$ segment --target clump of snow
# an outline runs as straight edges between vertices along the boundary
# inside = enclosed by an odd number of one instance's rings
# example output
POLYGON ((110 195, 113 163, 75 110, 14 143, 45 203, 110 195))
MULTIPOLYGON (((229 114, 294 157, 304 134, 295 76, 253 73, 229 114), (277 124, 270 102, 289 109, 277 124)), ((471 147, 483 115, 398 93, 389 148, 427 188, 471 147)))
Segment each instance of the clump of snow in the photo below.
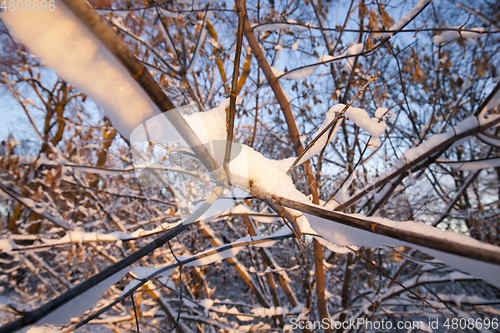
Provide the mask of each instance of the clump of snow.
MULTIPOLYGON (((358 44, 354 44, 348 47, 346 51, 342 52, 339 56, 323 55, 319 56, 316 63, 310 64, 305 66, 301 66, 301 68, 293 69, 288 72, 285 72, 274 67, 271 67, 272 72, 276 77, 286 79, 292 80, 301 79, 311 75, 316 71, 319 66, 329 62, 339 61, 348 58, 346 64, 344 68, 347 71, 351 71, 354 62, 353 57, 362 53, 363 48, 363 44, 359 43, 358 44)), ((292 50, 296 50, 298 47, 299 41, 296 41, 292 46, 292 50)))
POLYGON ((379 119, 383 119, 382 118, 386 113, 388 109, 384 107, 381 107, 379 108, 375 111, 374 116, 379 119))
POLYGON ((44 64, 54 69, 59 76, 90 96, 94 100, 103 107, 115 128, 127 138, 135 127, 143 121, 160 113, 157 108, 123 66, 118 61, 66 7, 63 3, 58 3, 54 11, 8 11, 0 14, 2 20, 14 37, 20 41, 42 60, 44 64))
POLYGON ((309 202, 306 196, 295 188, 292 178, 286 174, 287 171, 295 159, 294 157, 281 160, 272 160, 265 157, 260 153, 245 145, 242 145, 242 153, 235 158, 230 164, 231 180, 233 184, 243 189, 259 194, 264 197, 274 195, 288 198, 294 200, 305 202, 309 202))
POLYGON ((62 331, 57 330, 47 327, 42 327, 44 326, 36 327, 36 326, 31 328, 25 333, 57 333, 62 331))
POLYGON ((163 16, 171 18, 181 18, 186 16, 180 13, 175 12, 171 12, 159 6, 156 8, 161 12, 163 16))
MULTIPOLYGON (((197 255, 198 259, 189 262, 183 265, 187 267, 196 266, 201 266, 208 265, 212 263, 221 261, 235 256, 241 251, 242 247, 232 247, 222 251, 217 251, 214 253, 210 253, 218 249, 209 249, 200 253, 197 255)), ((192 256, 183 256, 185 255, 177 257, 179 261, 184 261, 188 259, 192 258, 192 256)))
MULTIPOLYGON (((342 119, 339 119, 332 132, 329 141, 328 139, 329 135, 329 131, 325 132, 316 142, 313 147, 310 148, 304 155, 297 164, 298 166, 304 162, 319 153, 329 142, 335 138, 337 132, 342 121, 342 119)), ((325 114, 325 118, 316 135, 316 137, 334 120, 338 112, 339 112, 344 108, 338 106, 342 104, 338 104, 329 109, 329 111, 325 114)))
POLYGON ((158 276, 167 276, 171 275, 175 267, 169 268, 170 269, 166 269, 164 268, 169 266, 157 267, 150 267, 138 266, 133 269, 132 274, 136 276, 137 279, 145 279, 149 276, 158 272, 158 276))
POLYGON ((212 307, 214 303, 215 302, 211 299, 205 299, 199 302, 201 303, 199 303, 205 310, 205 315, 208 316, 208 313, 209 311, 212 307))
MULTIPOLYGON (((368 143, 370 149, 374 149, 379 144, 379 140, 377 140, 385 130, 387 126, 385 122, 383 121, 387 115, 383 116, 387 110, 386 108, 379 108, 375 113, 375 118, 370 118, 368 114, 364 109, 352 107, 349 107, 344 114, 358 126, 370 133, 372 140, 368 143)), ((316 142, 304 155, 297 164, 297 166, 319 153, 323 148, 327 144, 334 138, 343 119, 339 119, 333 130, 329 141, 328 138, 329 131, 325 132, 316 142)), ((325 118, 316 135, 317 136, 325 129, 346 106, 343 104, 338 104, 331 107, 325 116, 325 118)))
POLYGON ((405 26, 427 5, 434 0, 419 0, 416 5, 401 18, 396 24, 389 28, 389 32, 380 33, 383 38, 388 38, 394 35, 397 31, 401 29, 405 26))
POLYGON ((139 280, 133 279, 135 280, 130 281, 121 293, 120 293, 119 297, 121 297, 128 293, 128 292, 134 288, 142 282, 143 281, 139 280))
MULTIPOLYGON (((323 238, 318 236, 317 236, 315 237, 314 237, 320 244, 324 246, 328 249, 333 252, 340 253, 348 253, 352 251, 348 248, 344 246, 339 246, 331 242, 330 242, 323 238)), ((357 246, 353 246, 350 248, 353 248, 357 250, 358 248, 357 246)))
POLYGON ((397 31, 401 29, 414 17, 428 4, 434 0, 419 0, 416 5, 399 20, 395 25, 390 28, 391 31, 397 31))
POLYGON ((288 28, 292 25, 288 23, 270 23, 268 24, 264 24, 257 26, 254 27, 254 31, 258 31, 262 32, 269 31, 274 31, 283 29, 287 29, 288 28))
POLYGON ((109 288, 121 279, 131 269, 128 267, 111 276, 68 302, 64 304, 55 311, 40 319, 35 325, 51 324, 54 325, 59 326, 67 324, 73 317, 78 317, 93 306, 109 288))
POLYGON ((475 39, 481 36, 481 35, 484 30, 482 27, 478 28, 472 28, 473 31, 456 31, 461 29, 461 26, 456 26, 454 31, 446 31, 440 34, 433 37, 433 43, 443 43, 453 41, 462 38, 473 44, 477 44, 475 39))
POLYGON ((311 227, 307 218, 303 215, 302 215, 296 218, 297 225, 299 226, 299 227, 301 234, 309 234, 313 235, 316 234, 316 230, 315 232, 311 227))
POLYGON ((377 138, 371 137, 367 143, 368 148, 372 150, 373 151, 379 146, 380 142, 380 138, 377 138))
POLYGON ((18 247, 12 240, 8 239, 0 239, 0 253, 9 253, 18 248, 18 247))
POLYGON ((115 241, 129 239, 133 238, 133 237, 120 231, 105 234, 101 232, 95 232, 73 231, 68 231, 66 235, 61 238, 56 240, 48 239, 42 239, 43 243, 52 245, 70 243, 83 243, 104 241, 108 242, 111 241, 115 241))
POLYGON ((268 214, 264 213, 267 208, 266 208, 261 212, 257 212, 250 209, 249 207, 242 203, 236 206, 231 207, 223 213, 224 215, 228 214, 241 215, 248 215, 252 216, 252 219, 259 223, 266 223, 264 224, 274 223, 283 219, 279 216, 274 214, 268 214))
MULTIPOLYGON (((234 142, 232 146, 229 167, 231 175, 231 184, 247 192, 253 192, 263 196, 269 196, 273 194, 295 200, 308 202, 308 198, 294 187, 293 180, 285 173, 296 158, 290 158, 282 160, 272 160, 265 157, 260 153, 247 146, 234 142)), ((144 170, 144 166, 151 167, 160 163, 164 153, 159 156, 152 156, 148 151, 147 140, 157 141, 165 144, 174 142, 188 149, 181 136, 163 115, 159 115, 143 123, 132 132, 131 139, 133 148, 134 163, 139 177, 144 170)), ((197 135, 202 143, 208 148, 218 166, 222 167, 225 152, 226 140, 226 108, 230 101, 226 99, 217 107, 209 111, 201 113, 194 113, 184 116, 186 121, 197 135)), ((190 207, 185 203, 187 188, 195 189, 181 178, 170 177, 175 183, 172 187, 176 196, 177 203, 192 212, 196 206, 190 207)), ((207 194, 215 184, 206 182, 201 177, 197 181, 196 193, 192 191, 188 195, 196 197, 196 200, 204 200, 200 195, 207 194)), ((203 217, 216 215, 223 212, 234 204, 233 200, 219 199, 214 204, 214 208, 203 217)), ((169 184, 169 178, 165 176, 162 180, 165 184, 169 184)), ((246 196, 246 192, 240 192, 239 196, 246 196)))
POLYGON ((351 72, 353 65, 354 67, 354 56, 357 55, 361 54, 363 50, 363 44, 361 43, 356 43, 349 46, 349 47, 343 54, 344 56, 348 56, 349 57, 344 68, 347 72, 351 72))
POLYGON ((497 167, 500 167, 500 158, 483 159, 481 160, 465 162, 457 162, 451 161, 447 159, 442 158, 437 160, 438 163, 444 163, 449 166, 455 169, 465 170, 468 171, 472 171, 497 167))
POLYGON ((356 174, 357 173, 353 172, 349 175, 349 177, 335 195, 334 198, 336 202, 343 203, 347 201, 347 191, 349 187, 355 178, 356 174))
POLYGON ((493 97, 486 106, 481 112, 479 117, 481 118, 485 116, 487 112, 492 110, 496 108, 500 105, 500 89, 493 97))
MULTIPOLYGON (((380 137, 385 130, 387 126, 385 122, 378 119, 378 117, 371 118, 365 110, 360 108, 350 107, 344 114, 358 126, 366 131, 370 133, 371 136, 376 137, 380 137)), ((341 110, 345 106, 342 104, 338 104, 338 107, 334 106, 341 110)))
POLYGON ((315 72, 318 67, 319 66, 309 66, 298 70, 290 71, 289 73, 285 73, 281 71, 275 69, 274 71, 273 69, 273 73, 276 71, 277 73, 281 72, 281 74, 282 78, 294 80, 297 79, 301 79, 311 75, 315 72))
POLYGON ((378 107, 374 114, 374 117, 379 119, 380 120, 384 120, 389 119, 392 121, 394 117, 394 114, 386 108, 384 107, 378 107))
MULTIPOLYGON (((497 277, 500 275, 500 266, 448 253, 418 245, 412 244, 402 241, 345 225, 312 215, 304 213, 313 229, 320 235, 328 241, 337 246, 362 246, 371 247, 391 245, 402 246, 407 246, 418 250, 428 254, 442 261, 446 264, 452 267, 479 277, 496 286, 500 286, 500 282, 497 277)), ((360 214, 344 214, 388 226, 392 228, 409 231, 428 237, 445 239, 460 244, 464 244, 479 249, 486 249, 500 253, 500 249, 496 246, 489 244, 485 244, 466 235, 457 233, 450 231, 443 231, 420 222, 416 223, 411 221, 403 222, 396 222, 385 218, 375 217, 366 217, 360 214)))
MULTIPOLYGON (((470 116, 464 120, 447 132, 433 135, 428 139, 419 145, 415 147, 408 149, 396 163, 395 166, 396 169, 401 167, 412 162, 416 159, 439 145, 447 140, 451 139, 456 135, 460 134, 475 127, 483 123, 483 119, 470 116)), ((489 118, 485 123, 494 120, 489 118)))

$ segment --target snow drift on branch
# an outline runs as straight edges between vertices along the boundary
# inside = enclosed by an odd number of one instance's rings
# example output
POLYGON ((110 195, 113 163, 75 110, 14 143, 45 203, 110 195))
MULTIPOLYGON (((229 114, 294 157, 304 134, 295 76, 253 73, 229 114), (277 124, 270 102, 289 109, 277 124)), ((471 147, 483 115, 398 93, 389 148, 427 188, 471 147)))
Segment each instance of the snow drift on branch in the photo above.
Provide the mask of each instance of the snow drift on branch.
MULTIPOLYGON (((391 245, 402 246, 407 246, 416 249, 440 260, 449 266, 479 277, 493 285, 499 287, 500 283, 498 277, 500 274, 500 266, 444 252, 418 245, 412 244, 385 236, 376 234, 341 224, 316 216, 305 213, 312 229, 319 235, 321 235, 321 242, 332 250, 336 248, 330 248, 325 240, 336 246, 362 246, 371 247, 391 245)), ((423 223, 418 223, 410 221, 404 222, 396 222, 388 219, 376 217, 366 217, 359 214, 346 214, 362 219, 381 224, 390 226, 397 229, 406 230, 423 235, 441 238, 461 244, 466 244, 475 248, 492 250, 500 253, 500 248, 490 244, 485 244, 466 235, 460 234, 450 231, 443 231, 423 223)))
POLYGON ((128 137, 132 130, 142 121, 160 113, 157 108, 126 70, 115 58, 62 3, 58 3, 54 11, 8 11, 0 14, 2 20, 14 37, 23 43, 46 65, 55 70, 59 76, 87 94, 104 108, 113 125, 123 136, 128 137))
POLYGON ((74 317, 78 317, 93 306, 111 286, 118 282, 131 268, 127 267, 94 286, 90 289, 76 297, 62 306, 56 311, 52 312, 38 321, 36 325, 50 324, 58 326, 66 324, 74 317))

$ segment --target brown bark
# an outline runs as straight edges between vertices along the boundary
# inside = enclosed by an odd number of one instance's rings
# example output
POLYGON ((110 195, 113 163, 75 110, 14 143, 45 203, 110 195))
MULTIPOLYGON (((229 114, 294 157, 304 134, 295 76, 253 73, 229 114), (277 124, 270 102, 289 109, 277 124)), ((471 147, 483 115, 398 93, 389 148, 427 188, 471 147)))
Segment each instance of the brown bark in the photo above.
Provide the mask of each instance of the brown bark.
MULTIPOLYGON (((256 38, 250 23, 246 14, 246 9, 240 0, 235 0, 236 8, 240 11, 244 11, 245 15, 244 30, 245 36, 257 60, 259 65, 272 89, 278 101, 285 119, 294 149, 297 155, 300 156, 304 149, 300 140, 300 136, 294 116, 289 103, 284 92, 272 70, 256 38)), ((315 253, 318 306, 321 319, 328 318, 324 288, 324 276, 322 246, 314 239, 314 253, 315 253)), ((309 161, 305 161, 302 165, 306 178, 309 192, 313 198, 313 203, 319 204, 319 195, 316 180, 309 161)), ((331 330, 326 331, 331 333, 331 330)))

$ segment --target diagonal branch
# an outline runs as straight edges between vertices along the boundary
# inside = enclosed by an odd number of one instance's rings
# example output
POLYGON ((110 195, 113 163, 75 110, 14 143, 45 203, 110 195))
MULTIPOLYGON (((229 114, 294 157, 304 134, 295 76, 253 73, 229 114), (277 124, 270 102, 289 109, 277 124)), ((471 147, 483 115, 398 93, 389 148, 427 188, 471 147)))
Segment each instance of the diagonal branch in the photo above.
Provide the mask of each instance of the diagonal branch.
MULTIPOLYGON (((201 142, 196 134, 177 110, 172 102, 160 87, 146 68, 135 56, 118 36, 114 32, 92 8, 87 2, 80 0, 63 0, 64 3, 97 38, 119 61, 142 88, 160 110, 174 126, 209 171, 217 170, 217 165, 205 146, 201 142)), ((221 169, 216 177, 216 182, 224 179, 221 169)))
POLYGON ((434 235, 425 235, 421 233, 391 226, 373 221, 368 218, 364 218, 328 210, 321 206, 308 204, 284 198, 274 197, 269 201, 291 208, 328 220, 372 233, 390 237, 398 240, 452 254, 481 261, 500 265, 500 247, 492 246, 479 247, 474 245, 461 243, 434 235))
MULTIPOLYGON (((350 198, 349 200, 335 208, 335 210, 340 210, 349 207, 365 196, 370 192, 388 183, 393 179, 410 171, 414 172, 432 163, 450 146, 455 142, 463 138, 479 133, 500 123, 500 117, 496 115, 492 115, 488 118, 477 119, 478 123, 477 125, 458 132, 458 134, 454 126, 452 130, 455 134, 449 138, 442 141, 432 146, 426 145, 429 140, 421 144, 428 149, 417 157, 408 162, 406 162, 404 166, 390 173, 385 177, 374 183, 366 187, 350 198)), ((445 133, 436 135, 442 135, 447 133, 445 133)))
POLYGON ((233 138, 234 125, 236 109, 236 104, 238 89, 238 79, 240 67, 240 61, 242 48, 243 32, 243 27, 245 20, 245 16, 246 14, 243 8, 244 8, 245 0, 241 0, 243 1, 243 7, 238 8, 238 25, 236 46, 233 70, 232 82, 230 99, 229 112, 227 119, 227 135, 223 165, 226 174, 229 174, 229 163, 230 161, 233 138))

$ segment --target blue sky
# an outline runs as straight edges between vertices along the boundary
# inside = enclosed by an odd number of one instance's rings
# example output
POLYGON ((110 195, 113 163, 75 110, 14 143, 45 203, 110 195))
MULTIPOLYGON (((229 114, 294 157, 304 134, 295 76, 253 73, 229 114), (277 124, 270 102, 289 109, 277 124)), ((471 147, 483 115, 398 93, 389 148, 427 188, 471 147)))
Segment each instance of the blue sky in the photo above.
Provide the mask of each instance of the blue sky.
POLYGON ((1 116, 0 127, 0 140, 4 140, 8 137, 9 133, 13 132, 16 139, 36 139, 36 136, 31 129, 29 121, 22 108, 12 95, 0 86, 0 112, 1 116))

